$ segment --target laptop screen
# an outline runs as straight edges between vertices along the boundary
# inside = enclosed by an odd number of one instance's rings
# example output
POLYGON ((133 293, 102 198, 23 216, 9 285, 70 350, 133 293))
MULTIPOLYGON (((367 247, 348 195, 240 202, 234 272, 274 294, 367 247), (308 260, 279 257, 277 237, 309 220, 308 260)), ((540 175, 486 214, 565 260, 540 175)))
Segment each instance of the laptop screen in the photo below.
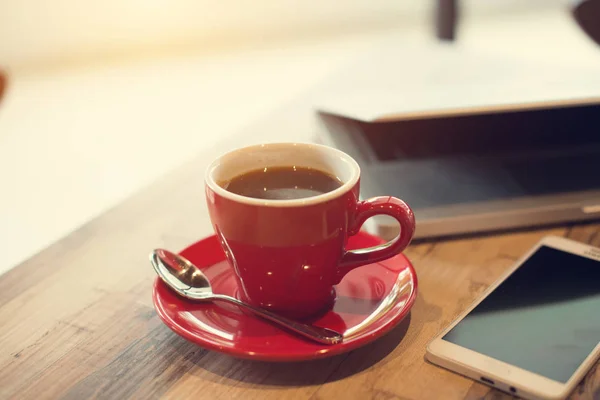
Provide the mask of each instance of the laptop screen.
POLYGON ((600 104, 544 109, 539 109, 470 115, 443 116, 434 118, 402 120, 388 122, 368 123, 357 122, 360 132, 379 161, 449 157, 514 156, 520 154, 536 154, 560 152, 577 151, 593 146, 600 146, 600 104))
POLYGON ((384 193, 402 198, 416 209, 502 200, 600 189, 600 166, 600 104, 521 111, 370 123, 329 115, 320 115, 334 143, 346 143, 340 147, 358 157, 364 176, 364 192, 369 195, 384 193))

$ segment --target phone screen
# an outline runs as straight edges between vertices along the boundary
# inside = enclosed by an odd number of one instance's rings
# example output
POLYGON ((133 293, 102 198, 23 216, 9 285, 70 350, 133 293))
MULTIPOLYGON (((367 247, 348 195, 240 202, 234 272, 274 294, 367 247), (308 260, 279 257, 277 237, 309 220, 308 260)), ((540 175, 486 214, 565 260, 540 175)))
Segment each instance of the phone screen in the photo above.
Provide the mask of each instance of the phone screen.
POLYGON ((585 359, 600 342, 600 262, 543 245, 460 322, 442 338, 447 341, 510 364, 560 382, 566 383, 585 359))

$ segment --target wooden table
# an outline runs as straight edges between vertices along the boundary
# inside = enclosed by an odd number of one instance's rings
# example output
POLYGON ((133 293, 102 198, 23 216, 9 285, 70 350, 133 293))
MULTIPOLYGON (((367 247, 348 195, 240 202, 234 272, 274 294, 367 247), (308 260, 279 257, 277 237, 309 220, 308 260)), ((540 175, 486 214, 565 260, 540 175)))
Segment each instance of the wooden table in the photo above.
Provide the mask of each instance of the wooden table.
MULTIPOLYGON (((384 338, 350 353, 319 361, 289 364, 274 364, 239 360, 202 349, 178 337, 160 322, 151 304, 151 291, 155 275, 147 260, 148 253, 155 247, 179 249, 211 232, 204 201, 202 178, 204 168, 215 154, 233 145, 229 143, 203 154, 22 264, 0 277, 0 399, 81 399, 94 398, 117 399, 187 398, 206 399, 338 399, 501 399, 509 396, 425 362, 424 358, 426 343, 445 326, 540 238, 547 234, 561 235, 600 246, 600 224, 594 224, 466 238, 415 243, 405 252, 415 265, 420 281, 420 292, 410 316, 384 338)), ((595 367, 572 395, 574 399, 600 399, 600 368, 595 367)))

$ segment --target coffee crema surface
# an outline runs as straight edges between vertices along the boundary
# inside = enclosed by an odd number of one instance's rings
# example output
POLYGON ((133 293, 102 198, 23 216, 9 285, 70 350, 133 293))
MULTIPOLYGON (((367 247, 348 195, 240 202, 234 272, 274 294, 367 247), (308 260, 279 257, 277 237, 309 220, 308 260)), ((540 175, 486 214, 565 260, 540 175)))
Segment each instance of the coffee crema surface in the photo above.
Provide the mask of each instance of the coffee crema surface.
POLYGON ((341 187, 343 183, 337 178, 323 171, 314 168, 293 166, 277 166, 253 170, 237 176, 230 180, 218 184, 229 192, 247 197, 270 200, 287 200, 307 198, 327 193, 341 187))

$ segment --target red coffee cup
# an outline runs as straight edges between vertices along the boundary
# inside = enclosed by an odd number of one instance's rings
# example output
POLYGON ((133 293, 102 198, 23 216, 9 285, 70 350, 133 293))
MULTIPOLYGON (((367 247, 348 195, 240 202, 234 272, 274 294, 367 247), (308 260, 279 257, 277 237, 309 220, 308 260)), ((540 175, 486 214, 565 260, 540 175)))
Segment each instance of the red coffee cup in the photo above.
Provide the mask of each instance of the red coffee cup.
POLYGON ((205 178, 206 197, 211 221, 228 259, 238 278, 241 299, 254 305, 294 318, 304 318, 317 313, 332 305, 335 298, 334 287, 351 269, 389 258, 401 252, 409 245, 415 230, 414 213, 404 201, 390 196, 377 197, 359 201, 360 168, 356 161, 343 152, 323 145, 300 143, 274 143, 241 148, 222 155, 208 167, 205 178), (227 191, 218 183, 226 182, 237 176, 261 168, 283 166, 297 166, 314 168, 339 178, 343 184, 335 190, 312 197, 288 200, 269 200, 247 197, 227 191), (348 237, 357 233, 368 218, 381 214, 392 216, 400 225, 400 234, 390 242, 373 248, 349 251, 345 249, 348 237))

